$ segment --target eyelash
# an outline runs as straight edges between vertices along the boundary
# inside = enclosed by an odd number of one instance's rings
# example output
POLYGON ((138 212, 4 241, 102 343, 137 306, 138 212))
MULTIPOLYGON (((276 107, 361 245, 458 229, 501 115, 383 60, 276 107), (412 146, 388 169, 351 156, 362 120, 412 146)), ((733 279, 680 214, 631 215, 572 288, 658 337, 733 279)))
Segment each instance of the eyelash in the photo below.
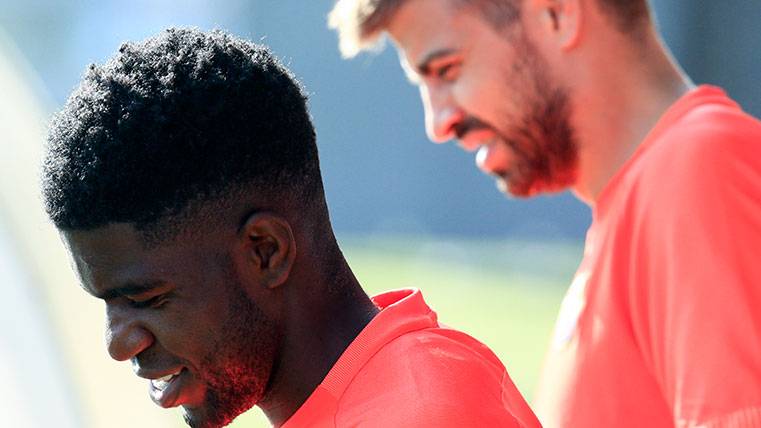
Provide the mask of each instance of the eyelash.
POLYGON ((456 68, 460 66, 459 65, 458 63, 449 63, 442 66, 436 70, 436 76, 441 79, 448 80, 452 78, 447 76, 452 70, 456 70, 456 68))
POLYGON ((127 298, 129 306, 136 309, 143 309, 147 308, 158 309, 166 303, 165 295, 159 295, 143 301, 138 301, 128 298, 127 298))

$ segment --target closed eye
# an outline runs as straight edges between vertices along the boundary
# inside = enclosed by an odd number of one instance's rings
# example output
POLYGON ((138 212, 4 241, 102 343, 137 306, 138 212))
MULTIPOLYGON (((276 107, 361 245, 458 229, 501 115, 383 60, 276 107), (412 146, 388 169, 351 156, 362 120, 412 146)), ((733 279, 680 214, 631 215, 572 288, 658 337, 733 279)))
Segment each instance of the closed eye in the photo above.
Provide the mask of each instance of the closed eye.
POLYGON ((147 298, 143 298, 138 296, 125 296, 130 307, 137 309, 142 309, 149 308, 156 309, 164 306, 168 300, 165 294, 161 294, 151 297, 147 298))
POLYGON ((464 59, 464 54, 460 50, 452 48, 443 48, 423 55, 420 61, 415 68, 417 72, 420 76, 432 78, 446 82, 455 80, 459 75, 464 59))
POLYGON ((436 77, 441 80, 446 81, 453 81, 458 77, 461 66, 460 62, 451 62, 440 65, 432 70, 436 77))

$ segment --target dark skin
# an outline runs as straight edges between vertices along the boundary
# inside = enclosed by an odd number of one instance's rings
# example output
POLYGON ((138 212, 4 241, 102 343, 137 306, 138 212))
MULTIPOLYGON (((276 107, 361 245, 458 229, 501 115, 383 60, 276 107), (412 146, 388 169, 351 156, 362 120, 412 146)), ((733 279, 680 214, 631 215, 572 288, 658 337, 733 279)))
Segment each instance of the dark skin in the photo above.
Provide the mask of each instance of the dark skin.
MULTIPOLYGON (((136 374, 153 380, 174 374, 165 386, 158 381, 151 383, 151 398, 163 407, 182 406, 186 420, 192 427, 216 427, 229 423, 236 415, 258 404, 275 427, 281 425, 303 404, 351 342, 378 311, 362 289, 338 250, 330 228, 313 227, 271 212, 260 212, 246 217, 242 225, 235 221, 222 221, 229 226, 209 225, 149 247, 132 224, 118 223, 86 231, 68 230, 60 232, 85 290, 106 302, 106 336, 109 354, 118 361, 131 360, 136 374)), ((236 211, 228 219, 241 218, 236 211)))

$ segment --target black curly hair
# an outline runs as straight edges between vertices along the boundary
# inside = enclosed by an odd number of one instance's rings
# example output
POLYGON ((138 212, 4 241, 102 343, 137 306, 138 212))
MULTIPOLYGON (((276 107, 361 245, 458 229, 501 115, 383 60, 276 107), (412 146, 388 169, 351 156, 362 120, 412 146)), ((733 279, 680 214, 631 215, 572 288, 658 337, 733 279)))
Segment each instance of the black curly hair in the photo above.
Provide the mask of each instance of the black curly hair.
POLYGON ((42 190, 48 214, 58 228, 64 230, 86 230, 121 222, 134 224, 138 230, 148 230, 160 222, 185 215, 191 207, 225 199, 228 195, 252 191, 271 200, 304 206, 325 205, 314 130, 308 113, 305 94, 292 75, 263 47, 222 32, 172 28, 140 43, 127 43, 104 65, 90 65, 81 82, 51 124, 46 155, 43 165, 42 190))

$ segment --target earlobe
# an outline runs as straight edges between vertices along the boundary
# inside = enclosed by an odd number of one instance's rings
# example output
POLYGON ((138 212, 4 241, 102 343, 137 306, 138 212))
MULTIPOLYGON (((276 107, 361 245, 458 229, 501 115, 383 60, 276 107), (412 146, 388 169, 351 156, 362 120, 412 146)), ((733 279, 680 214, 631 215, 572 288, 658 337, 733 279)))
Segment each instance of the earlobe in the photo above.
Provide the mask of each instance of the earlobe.
POLYGON ((257 277, 256 282, 267 288, 273 289, 285 283, 289 277, 296 255, 296 246, 293 232, 288 222, 280 216, 270 213, 257 213, 250 215, 240 230, 240 237, 243 241, 244 246, 251 272, 257 277))

